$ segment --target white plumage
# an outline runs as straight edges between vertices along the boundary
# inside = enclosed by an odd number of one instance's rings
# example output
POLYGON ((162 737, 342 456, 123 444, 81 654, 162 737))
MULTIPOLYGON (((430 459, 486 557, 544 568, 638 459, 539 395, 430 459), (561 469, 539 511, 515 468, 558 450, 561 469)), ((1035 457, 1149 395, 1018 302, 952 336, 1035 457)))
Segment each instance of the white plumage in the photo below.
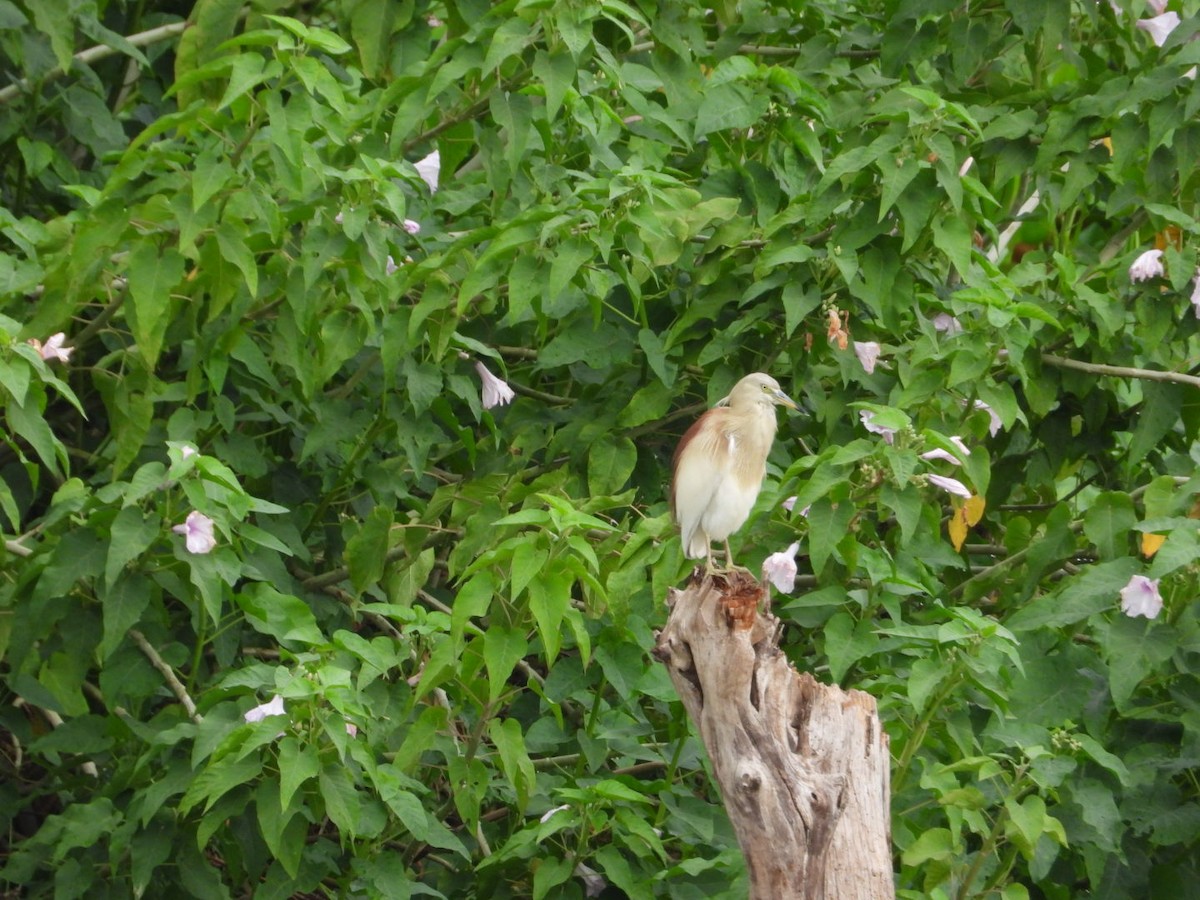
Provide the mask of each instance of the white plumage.
POLYGON ((745 523, 758 495, 765 472, 765 462, 777 429, 775 405, 799 408, 781 389, 776 380, 763 373, 754 373, 743 377, 717 406, 703 414, 683 436, 674 454, 671 493, 671 510, 680 528, 685 557, 705 558, 707 567, 711 568, 711 541, 725 542, 727 566, 732 564, 727 538, 745 523))

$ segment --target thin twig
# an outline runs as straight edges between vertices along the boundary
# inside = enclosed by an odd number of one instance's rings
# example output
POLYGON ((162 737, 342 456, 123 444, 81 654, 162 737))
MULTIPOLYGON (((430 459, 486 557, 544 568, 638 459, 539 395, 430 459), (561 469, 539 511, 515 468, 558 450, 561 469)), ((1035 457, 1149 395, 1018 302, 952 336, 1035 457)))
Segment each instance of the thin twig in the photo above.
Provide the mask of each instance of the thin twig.
POLYGON ((33 551, 20 543, 19 540, 5 539, 5 547, 8 552, 16 556, 27 557, 32 555, 33 551))
POLYGON ((1043 353, 1041 358, 1043 362, 1052 366, 1094 374, 1128 378, 1134 378, 1153 381, 1178 383, 1200 388, 1200 377, 1183 373, 1127 367, 1085 362, 1043 353))
POLYGON ((185 708, 190 718, 198 725, 201 721, 201 717, 198 713, 194 702, 170 665, 166 663, 141 632, 135 629, 130 629, 128 633, 133 640, 155 668, 162 674, 172 692, 185 708))

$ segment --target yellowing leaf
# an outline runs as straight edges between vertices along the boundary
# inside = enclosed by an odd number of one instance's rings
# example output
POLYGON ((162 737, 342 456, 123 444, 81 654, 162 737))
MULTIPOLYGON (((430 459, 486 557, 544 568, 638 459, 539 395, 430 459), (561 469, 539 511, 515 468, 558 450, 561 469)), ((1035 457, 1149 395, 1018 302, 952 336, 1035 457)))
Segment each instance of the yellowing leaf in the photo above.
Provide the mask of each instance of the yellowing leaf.
POLYGON ((974 526, 982 519, 986 506, 986 502, 984 498, 978 495, 974 495, 966 501, 963 508, 963 512, 967 526, 974 526))
POLYGON ((960 551, 968 533, 968 527, 965 508, 956 508, 951 517, 948 524, 948 533, 952 544, 956 552, 960 551))
POLYGON ((1161 547, 1166 539, 1165 535, 1150 533, 1143 533, 1141 539, 1141 552, 1147 559, 1152 558, 1161 547))

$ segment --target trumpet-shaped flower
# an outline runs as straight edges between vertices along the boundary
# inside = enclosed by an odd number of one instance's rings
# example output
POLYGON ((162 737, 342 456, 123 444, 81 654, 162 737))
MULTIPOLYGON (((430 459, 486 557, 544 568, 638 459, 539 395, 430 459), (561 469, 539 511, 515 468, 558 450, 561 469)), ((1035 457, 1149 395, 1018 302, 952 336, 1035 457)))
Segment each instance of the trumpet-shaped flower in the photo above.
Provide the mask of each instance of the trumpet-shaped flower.
POLYGON ((867 374, 872 374, 881 350, 880 345, 876 342, 860 342, 853 342, 854 351, 859 361, 862 365, 867 374))
POLYGON ((1162 263, 1163 250, 1153 249, 1140 254, 1129 268, 1129 279, 1135 283, 1164 275, 1164 267, 1162 263))
POLYGON ((942 312, 935 316, 931 321, 935 330, 943 333, 948 337, 952 337, 963 332, 963 328, 960 322, 953 316, 948 313, 942 312))
POLYGON ((950 493, 968 499, 972 496, 972 492, 960 481, 956 479, 944 476, 933 474, 927 476, 929 483, 950 493))
POLYGON ((480 377, 482 384, 482 404, 485 409, 490 409, 498 405, 504 405, 510 402, 514 398, 515 393, 506 382, 490 372, 482 362, 476 361, 475 368, 480 377))
POLYGON ((1138 20, 1135 25, 1149 34, 1156 46, 1162 47, 1171 33, 1181 22, 1180 16, 1175 11, 1168 11, 1150 18, 1138 20))
POLYGON ((405 218, 402 223, 402 227, 404 231, 411 235, 415 235, 420 232, 421 228, 420 224, 414 220, 405 218))
POLYGON ((770 555, 763 561, 762 568, 763 574, 780 592, 789 593, 794 589, 797 572, 795 557, 799 548, 799 542, 794 542, 784 551, 776 552, 770 555))
MULTIPOLYGON (((797 496, 790 496, 780 503, 786 511, 791 512, 794 510, 795 504, 798 498, 797 496)), ((811 504, 804 507, 798 511, 799 515, 807 518, 811 509, 811 504)))
POLYGON ((921 454, 920 458, 927 461, 940 460, 947 461, 954 465, 961 465, 960 460, 948 451, 940 448, 936 448, 921 454))
POLYGON ((286 715, 285 707, 283 698, 279 695, 275 695, 265 703, 257 705, 246 712, 243 717, 246 723, 256 723, 270 716, 286 715))
POLYGON ((183 523, 173 526, 173 532, 185 535, 185 543, 187 551, 194 554, 206 554, 212 551, 216 545, 213 528, 213 520, 197 511, 193 510, 188 515, 183 523))
POLYGON ((416 162, 414 166, 418 174, 430 188, 431 193, 437 192, 440 173, 440 152, 436 150, 427 156, 416 162))
POLYGON ((1003 422, 998 413, 988 404, 981 400, 975 400, 973 406, 974 409, 987 411, 990 419, 989 426, 989 433, 993 438, 998 433, 1003 426, 1003 422))
POLYGON ((1143 616, 1149 619, 1156 618, 1163 606, 1163 601, 1159 591, 1159 580, 1140 575, 1134 575, 1123 589, 1119 592, 1121 599, 1121 609, 1128 616, 1132 617, 1143 616))
POLYGON ((62 332, 58 332, 48 338, 44 344, 35 338, 29 339, 28 343, 35 349, 44 361, 57 360, 63 363, 67 363, 73 348, 63 346, 66 335, 62 332))
POLYGON ((878 434, 882 436, 885 442, 889 444, 893 443, 895 434, 897 430, 886 426, 879 425, 874 422, 875 412, 868 410, 860 410, 859 414, 861 423, 869 433, 878 434))

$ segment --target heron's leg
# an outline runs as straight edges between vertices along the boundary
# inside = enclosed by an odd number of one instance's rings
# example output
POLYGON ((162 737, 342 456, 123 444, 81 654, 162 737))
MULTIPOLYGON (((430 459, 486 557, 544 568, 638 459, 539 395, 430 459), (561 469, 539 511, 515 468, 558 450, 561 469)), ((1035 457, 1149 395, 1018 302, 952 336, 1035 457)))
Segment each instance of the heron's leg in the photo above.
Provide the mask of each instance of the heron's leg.
POLYGON ((728 539, 727 537, 724 542, 726 556, 725 561, 725 568, 731 570, 735 568, 728 539))

